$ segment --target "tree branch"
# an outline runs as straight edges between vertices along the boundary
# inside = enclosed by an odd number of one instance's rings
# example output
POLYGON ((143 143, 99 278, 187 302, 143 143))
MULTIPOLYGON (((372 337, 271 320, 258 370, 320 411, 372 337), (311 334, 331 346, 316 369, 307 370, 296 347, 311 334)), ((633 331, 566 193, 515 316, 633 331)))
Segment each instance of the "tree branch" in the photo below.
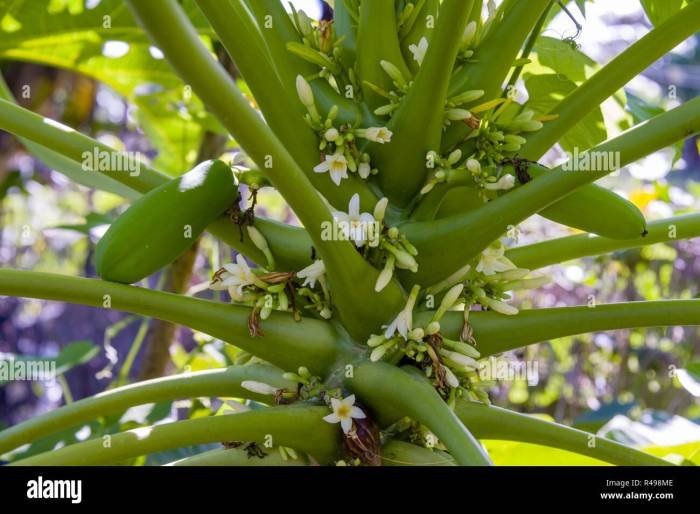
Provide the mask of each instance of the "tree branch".
POLYGON ((386 363, 364 363, 354 367, 353 377, 348 380, 349 387, 357 393, 361 400, 374 410, 380 422, 388 424, 406 415, 428 427, 448 449, 459 465, 491 465, 490 459, 481 446, 456 417, 432 386, 426 381, 424 376, 417 377, 408 372, 386 363))
POLYGON ((506 252, 506 256, 519 267, 532 270, 575 259, 588 256, 600 255, 622 250, 632 249, 663 242, 671 242, 700 237, 700 212, 651 222, 648 226, 648 234, 644 237, 628 240, 619 240, 601 237, 590 234, 579 234, 513 248, 506 252))
POLYGON ((304 365, 316 374, 324 375, 343 351, 344 346, 336 332, 329 323, 309 318, 296 323, 290 313, 273 312, 263 325, 264 337, 251 337, 247 322, 252 309, 188 297, 93 279, 80 278, 36 272, 0 269, 0 294, 63 301, 96 307, 116 309, 177 323, 204 332, 245 350, 284 369, 294 369, 304 365))
MULTIPOLYGON (((593 307, 584 306, 525 310, 514 316, 507 316, 492 312, 471 312, 469 319, 481 356, 485 357, 536 343, 558 338, 599 331, 646 327, 691 326, 700 325, 700 300, 675 300, 645 301, 597 305, 593 307)), ((449 312, 441 322, 442 331, 447 337, 458 338, 464 324, 463 313, 449 312)), ((428 314, 421 314, 417 319, 429 320, 428 314)))
POLYGON ((562 449, 617 465, 628 466, 672 466, 670 462, 613 441, 579 430, 493 406, 487 406, 481 403, 458 400, 456 407, 456 415, 481 439, 491 439, 524 442, 562 449))
POLYGON ((256 394, 241 387, 241 382, 245 380, 257 381, 281 388, 293 388, 297 385, 282 378, 283 371, 270 365, 258 364, 181 374, 140 382, 111 390, 83 399, 25 421, 0 432, 0 455, 37 439, 90 421, 101 417, 118 413, 138 405, 198 397, 244 397, 263 402, 269 401, 270 397, 256 394))
POLYGON ((106 446, 100 437, 20 460, 10 465, 17 466, 54 466, 77 465, 87 466, 116 464, 132 458, 186 446, 236 440, 265 443, 268 436, 272 437, 273 444, 295 448, 309 454, 322 463, 329 463, 339 448, 339 432, 336 426, 325 422, 321 419, 329 413, 326 407, 284 406, 244 412, 231 415, 214 416, 134 429, 111 436, 110 445, 106 446))

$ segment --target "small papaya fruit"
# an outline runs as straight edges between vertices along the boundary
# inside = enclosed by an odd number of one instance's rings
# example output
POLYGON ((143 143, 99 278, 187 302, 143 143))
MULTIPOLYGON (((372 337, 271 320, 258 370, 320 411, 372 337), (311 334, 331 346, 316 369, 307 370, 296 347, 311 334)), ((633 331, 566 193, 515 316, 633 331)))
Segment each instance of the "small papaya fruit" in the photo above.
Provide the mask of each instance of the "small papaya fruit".
POLYGON ((212 160, 201 163, 190 171, 154 189, 133 203, 110 227, 96 246, 95 258, 96 270, 99 276, 106 280, 129 284, 136 282, 150 275, 173 261, 192 245, 205 228, 231 206, 238 194, 231 168, 220 160, 212 160))

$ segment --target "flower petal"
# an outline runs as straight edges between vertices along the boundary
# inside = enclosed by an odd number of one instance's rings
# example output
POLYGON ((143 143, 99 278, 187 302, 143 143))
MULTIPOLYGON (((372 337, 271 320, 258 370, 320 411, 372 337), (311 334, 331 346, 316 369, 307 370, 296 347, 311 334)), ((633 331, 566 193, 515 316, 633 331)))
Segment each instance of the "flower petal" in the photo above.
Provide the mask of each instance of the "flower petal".
POLYGON ((352 428, 353 423, 352 418, 347 417, 349 418, 344 418, 340 421, 341 427, 344 433, 348 434, 352 428))
POLYGON ((323 420, 329 423, 338 423, 341 421, 339 417, 334 413, 332 413, 325 416, 324 415, 323 420))
POLYGON ((351 409, 351 418, 358 419, 364 419, 367 417, 363 410, 358 407, 353 406, 351 409))

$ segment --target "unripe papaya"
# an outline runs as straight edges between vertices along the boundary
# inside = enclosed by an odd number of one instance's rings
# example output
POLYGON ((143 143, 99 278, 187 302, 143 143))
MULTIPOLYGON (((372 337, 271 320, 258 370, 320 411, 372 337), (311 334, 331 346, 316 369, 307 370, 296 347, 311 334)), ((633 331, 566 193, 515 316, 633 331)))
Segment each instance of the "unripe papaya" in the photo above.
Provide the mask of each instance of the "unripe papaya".
MULTIPOLYGON (((560 201, 554 203, 539 213, 546 218, 564 225, 612 239, 632 239, 646 235, 647 230, 645 217, 638 207, 628 200, 605 188, 592 184, 587 184, 566 197, 560 201)), ((535 178, 545 173, 540 169, 533 167, 528 172, 535 178)))
POLYGON ((130 284, 145 278, 173 261, 192 245, 205 228, 231 206, 238 194, 230 167, 221 161, 216 160, 203 162, 187 173, 168 182, 151 191, 132 204, 110 227, 97 245, 95 255, 96 272, 105 280, 130 284))

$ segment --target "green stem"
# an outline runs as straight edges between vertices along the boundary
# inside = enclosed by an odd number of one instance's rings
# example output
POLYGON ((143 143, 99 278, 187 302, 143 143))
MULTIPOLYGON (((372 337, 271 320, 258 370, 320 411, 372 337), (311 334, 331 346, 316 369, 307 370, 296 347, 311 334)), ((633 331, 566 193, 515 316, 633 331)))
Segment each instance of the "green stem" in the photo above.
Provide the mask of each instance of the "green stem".
MULTIPOLYGON (((482 357, 486 357, 532 344, 569 336, 600 331, 647 327, 690 326, 700 325, 700 299, 692 300, 674 300, 646 301, 571 307, 524 310, 513 316, 502 315, 494 312, 471 312, 469 319, 482 357)), ((441 322, 443 333, 450 338, 459 338, 464 322, 462 313, 448 312, 441 322)), ((418 319, 429 320, 429 316, 423 313, 418 319)))
POLYGON ((329 323, 307 318, 297 323, 289 313, 273 312, 268 320, 262 323, 263 337, 254 338, 249 334, 248 323, 250 308, 230 305, 189 297, 98 280, 36 272, 0 269, 0 294, 63 301, 97 307, 121 310, 180 324, 209 334, 245 350, 284 369, 296 369, 300 366, 306 366, 316 374, 324 375, 336 360, 343 347, 335 331, 329 323))
MULTIPOLYGON (((95 151, 103 152, 120 157, 116 162, 123 162, 130 157, 72 129, 61 125, 54 121, 36 114, 13 103, 0 99, 0 128, 17 136, 35 143, 56 154, 78 163, 84 162, 84 152, 91 154, 95 151)), ((284 270, 297 270, 309 264, 311 242, 305 230, 257 217, 256 225, 269 241, 276 263, 284 270)), ((209 232, 255 262, 265 266, 266 260, 261 251, 250 242, 246 231, 242 230, 242 238, 238 227, 232 224, 228 217, 223 216, 208 227, 209 232)), ((171 179, 139 162, 139 174, 132 177, 128 170, 110 170, 110 178, 138 193, 145 193, 171 179)), ((85 169, 84 174, 102 173, 85 169)))
POLYGON ((481 439, 491 439, 524 442, 562 449, 617 465, 628 466, 669 466, 673 464, 664 460, 627 446, 586 432, 504 409, 479 403, 460 400, 456 406, 456 415, 481 439))
POLYGON ((111 390, 86 398, 18 424, 0 432, 0 455, 37 439, 101 417, 118 413, 135 406, 187 398, 208 397, 245 397, 260 401, 269 401, 269 397, 256 394, 241 387, 241 382, 245 380, 253 380, 281 388, 292 388, 296 386, 282 378, 282 371, 269 365, 254 364, 250 365, 182 374, 140 382, 111 390))
POLYGON ((251 411, 230 415, 214 416, 134 429, 111 436, 109 445, 105 445, 102 438, 97 438, 17 461, 11 465, 24 466, 87 466, 116 464, 132 458, 186 446, 236 440, 256 442, 263 445, 271 435, 273 444, 291 447, 309 454, 322 463, 329 463, 338 450, 339 434, 337 427, 321 420, 328 412, 327 407, 308 407, 286 406, 251 411))
MULTIPOLYGON (((105 153, 109 155, 119 153, 111 148, 71 128, 53 120, 36 114, 9 101, 0 98, 0 125, 1 129, 39 144, 78 163, 86 162, 86 155, 95 152, 105 153)), ((111 169, 107 171, 109 177, 134 190, 142 193, 156 187, 166 181, 167 177, 145 166, 140 162, 136 163, 128 154, 119 154, 126 158, 118 162, 126 166, 118 169, 111 169), (138 169, 139 173, 134 173, 132 169, 138 169)), ((86 173, 98 173, 98 171, 86 170, 86 173)))
POLYGON ((382 464, 386 466, 453 466, 456 464, 449 454, 438 450, 433 450, 402 441, 392 440, 385 444, 382 448, 382 464))
MULTIPOLYGON (((415 273, 402 275, 404 280, 429 285, 444 279, 473 259, 511 226, 515 226, 532 215, 583 186, 601 178, 615 170, 610 166, 606 169, 600 170, 564 172, 561 167, 547 173, 473 211, 433 221, 409 223, 402 226, 402 231, 418 249, 419 271, 415 273)), ((700 98, 695 98, 677 108, 656 117, 627 131, 618 137, 601 144, 588 152, 592 155, 618 155, 621 167, 680 140, 700 132, 700 98)))
POLYGON ((656 61, 700 29, 700 4, 693 2, 656 27, 601 69, 568 96, 552 110, 550 114, 556 114, 558 118, 545 124, 543 129, 529 136, 527 142, 521 149, 522 156, 536 161, 563 136, 595 108, 656 61))
POLYGON ((405 415, 429 427, 448 449, 459 465, 491 465, 490 460, 479 443, 456 417, 432 386, 423 378, 414 376, 408 372, 386 363, 364 363, 354 367, 353 377, 348 380, 349 387, 358 394, 359 398, 377 413, 380 422, 393 422, 405 415))
POLYGON ((249 467, 272 466, 296 467, 309 465, 306 460, 302 455, 295 459, 291 459, 284 460, 276 447, 265 451, 269 453, 261 458, 253 456, 251 457, 245 449, 237 448, 223 448, 213 450, 179 460, 169 464, 167 466, 181 467, 186 466, 223 466, 227 467, 236 466, 245 466, 249 467))
POLYGON ((275 187, 284 197, 304 225, 325 265, 339 316, 352 336, 363 339, 400 309, 403 302, 403 293, 395 281, 384 289, 380 295, 374 294, 374 285, 380 272, 366 262, 349 241, 328 241, 322 236, 324 226, 333 226, 331 213, 305 174, 286 149, 234 85, 223 69, 214 61, 185 14, 175 0, 151 0, 147 2, 127 1, 133 12, 179 74, 192 85, 193 89, 233 135, 244 150, 266 173, 275 187))
MULTIPOLYGON (((517 0, 506 0, 503 19, 489 30, 477 50, 473 58, 476 62, 466 64, 453 78, 449 91, 449 97, 468 90, 483 90, 487 93, 476 102, 481 103, 494 98, 500 95, 502 85, 523 44, 536 25, 542 14, 549 5, 550 0, 529 0, 525 2, 517 0)), ((442 145, 443 151, 448 151, 462 141, 470 130, 465 124, 452 124, 447 130, 443 138, 442 145)))
POLYGON ((357 66, 359 78, 362 82, 361 86, 364 94, 364 100, 373 110, 385 103, 385 99, 373 91, 365 82, 369 82, 387 91, 394 89, 391 78, 385 73, 380 64, 382 60, 388 61, 398 68, 407 80, 411 75, 402 55, 397 34, 397 29, 395 8, 396 0, 375 0, 360 3, 360 15, 357 40, 358 55, 357 66))
MULTIPOLYGON (((528 59, 534 47, 537 40, 540 36, 545 23, 547 20, 550 12, 556 1, 557 0, 550 0, 549 4, 545 8, 536 24, 533 28, 520 56, 520 60, 528 59)), ((520 63, 512 72, 504 91, 504 96, 508 94, 511 88, 515 86, 525 65, 520 63)))
POLYGON ((629 240, 618 240, 586 234, 574 235, 510 249, 505 255, 519 267, 532 270, 567 261, 587 256, 600 255, 622 250, 632 249, 663 242, 671 242, 700 237, 700 214, 691 214, 660 220, 649 223, 647 236, 629 240))
POLYGON ((444 110, 450 78, 466 24, 473 5, 473 0, 444 0, 440 8, 438 22, 423 63, 417 74, 409 91, 389 123, 389 128, 395 133, 390 143, 381 145, 372 145, 368 147, 380 171, 379 181, 383 191, 400 206, 405 206, 422 186, 425 179, 425 159, 429 151, 439 151, 443 128, 444 110))
MULTIPOLYGON (((311 80, 311 76, 318 75, 319 67, 304 60, 287 50, 287 43, 301 43, 301 39, 289 15, 283 7, 283 2, 276 0, 253 0, 247 2, 259 26, 278 75, 284 88, 293 94, 292 105, 296 105, 300 113, 306 112, 304 107, 296 96, 296 79, 299 73, 308 79, 312 88, 317 106, 322 114, 326 114, 334 105, 338 107, 338 115, 335 122, 336 127, 343 123, 358 124, 364 118, 357 104, 335 91, 324 77, 311 80)), ((293 155, 302 168, 310 174, 310 179, 316 188, 338 209, 345 209, 351 197, 355 194, 359 194, 361 207, 370 212, 378 199, 367 183, 352 174, 349 179, 343 181, 342 187, 337 187, 324 175, 320 175, 310 172, 319 161, 318 141, 314 140, 313 146, 298 149, 293 155)), ((227 38, 239 41, 239 50, 235 51, 231 43, 233 54, 246 53, 245 46, 236 32, 227 29, 226 16, 223 16, 224 26, 220 29, 222 34, 228 34, 227 38)), ((206 0, 216 5, 218 10, 225 9, 225 2, 214 0, 206 0)), ((275 102, 273 98, 272 108, 279 109, 279 99, 275 102)), ((231 0, 235 4, 240 4, 244 0, 231 0)), ((308 125, 299 130, 309 130, 308 125)), ((296 149, 287 144, 287 148, 296 149)))
POLYGON ((143 319, 140 324, 136 335, 130 346, 126 357, 119 372, 117 380, 117 385, 123 385, 128 383, 131 369, 136 358, 142 346, 149 329, 149 319, 143 319))

